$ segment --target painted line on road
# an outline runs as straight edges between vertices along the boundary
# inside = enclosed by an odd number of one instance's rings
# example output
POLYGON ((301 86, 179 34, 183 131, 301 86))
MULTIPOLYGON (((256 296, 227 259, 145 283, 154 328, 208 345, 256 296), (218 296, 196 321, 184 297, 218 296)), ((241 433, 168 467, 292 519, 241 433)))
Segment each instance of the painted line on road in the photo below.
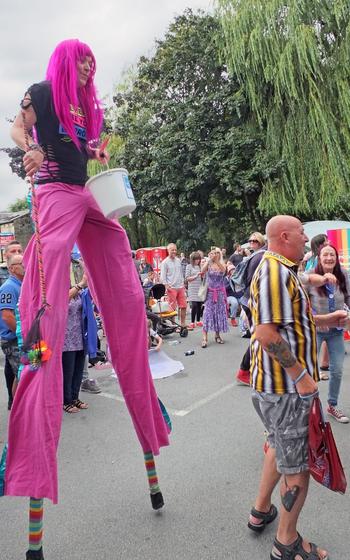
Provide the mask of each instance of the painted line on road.
MULTIPOLYGON (((195 402, 186 409, 179 410, 166 407, 169 413, 175 416, 183 417, 200 408, 212 401, 233 388, 236 384, 232 383, 225 386, 208 396, 195 402)), ((111 399, 116 401, 126 403, 123 397, 102 392, 98 395, 100 396, 111 399)))

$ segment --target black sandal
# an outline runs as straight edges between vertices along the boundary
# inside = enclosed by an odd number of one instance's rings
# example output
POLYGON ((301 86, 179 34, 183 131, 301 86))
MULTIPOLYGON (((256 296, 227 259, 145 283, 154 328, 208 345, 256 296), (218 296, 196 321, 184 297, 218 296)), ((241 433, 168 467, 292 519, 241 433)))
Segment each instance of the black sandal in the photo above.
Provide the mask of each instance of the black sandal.
POLYGON ((252 530, 259 533, 263 532, 267 524, 273 522, 277 516, 278 512, 277 508, 272 503, 269 512, 261 512, 252 507, 250 514, 260 520, 261 520, 261 523, 257 524, 249 520, 248 523, 248 527, 252 530))
POLYGON ((327 555, 321 559, 317 551, 317 547, 314 543, 310 543, 311 549, 309 553, 302 547, 303 539, 298 532, 298 538, 294 542, 289 545, 284 545, 275 538, 274 541, 274 545, 270 557, 271 560, 294 560, 298 556, 304 560, 329 560, 329 556, 327 555))
POLYGON ((75 399, 77 400, 73 401, 73 405, 79 409, 88 409, 88 407, 87 403, 84 402, 79 399, 75 399))
POLYGON ((63 405, 63 410, 68 413, 70 414, 74 414, 78 412, 79 412, 79 410, 75 403, 71 403, 69 404, 63 405))

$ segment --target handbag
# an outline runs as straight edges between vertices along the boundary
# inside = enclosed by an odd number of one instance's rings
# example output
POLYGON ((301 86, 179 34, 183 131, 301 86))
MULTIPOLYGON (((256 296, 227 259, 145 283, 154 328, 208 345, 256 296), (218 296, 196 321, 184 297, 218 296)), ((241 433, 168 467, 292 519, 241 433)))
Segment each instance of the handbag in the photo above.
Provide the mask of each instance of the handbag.
POLYGON ((208 289, 208 285, 206 280, 202 280, 202 283, 198 290, 198 297, 201 299, 199 300, 203 302, 206 300, 207 296, 208 289))
POLYGON ((310 473, 315 480, 317 482, 333 491, 344 494, 346 490, 347 484, 346 478, 333 435, 331 427, 329 422, 325 420, 320 399, 315 397, 310 411, 309 420, 309 467, 310 473))

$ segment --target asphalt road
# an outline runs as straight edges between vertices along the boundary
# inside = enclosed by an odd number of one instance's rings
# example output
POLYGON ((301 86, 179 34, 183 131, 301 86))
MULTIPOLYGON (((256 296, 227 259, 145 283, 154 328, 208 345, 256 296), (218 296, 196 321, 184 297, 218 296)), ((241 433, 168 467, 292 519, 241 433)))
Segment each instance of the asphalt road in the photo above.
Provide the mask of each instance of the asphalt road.
MULTIPOLYGON (((109 370, 91 371, 101 384, 103 391, 100 395, 81 394, 91 408, 76 415, 65 414, 59 451, 60 502, 56 507, 45 501, 44 534, 45 560, 252 560, 269 559, 275 527, 269 526, 263 535, 255 536, 246 527, 247 516, 254 500, 262 462, 263 429, 251 405, 249 388, 235 385, 234 374, 248 341, 239 338, 238 328, 225 335, 225 345, 221 346, 211 340, 207 349, 200 349, 200 331, 191 332, 186 340, 174 335, 166 340, 181 340, 181 344, 172 346, 165 342, 164 348, 170 356, 183 361, 186 369, 175 376, 155 382, 158 394, 171 413, 173 428, 170 447, 163 449, 156 463, 166 507, 158 514, 151 509, 142 454, 117 384, 109 370), (184 352, 190 349, 196 350, 194 356, 184 357, 184 352)), ((312 482, 308 499, 300 519, 300 533, 329 550, 331 560, 349 560, 349 534, 350 518, 349 495, 339 496, 312 482)), ((0 560, 24 560, 27 545, 27 514, 28 500, 24 498, 0 498, 0 560)), ((350 424, 342 425, 331 422, 347 474, 350 466, 350 424)), ((349 354, 346 358, 340 406, 350 415, 350 346, 348 342, 349 354)), ((0 443, 5 440, 7 416, 5 382, 0 382, 0 443)), ((325 402, 327 382, 320 382, 321 396, 325 402)), ((279 506, 277 491, 274 502, 279 506)))

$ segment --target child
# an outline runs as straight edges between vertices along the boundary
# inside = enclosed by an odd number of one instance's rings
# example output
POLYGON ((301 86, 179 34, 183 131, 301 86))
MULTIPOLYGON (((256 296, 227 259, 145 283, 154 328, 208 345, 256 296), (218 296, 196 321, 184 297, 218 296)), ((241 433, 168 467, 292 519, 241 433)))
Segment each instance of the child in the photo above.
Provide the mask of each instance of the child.
POLYGON ((152 326, 152 322, 149 318, 147 321, 148 329, 148 335, 149 339, 148 346, 149 351, 151 348, 157 350, 155 351, 159 351, 162 345, 163 341, 161 337, 153 330, 152 326), (154 347, 153 344, 156 343, 154 347))

